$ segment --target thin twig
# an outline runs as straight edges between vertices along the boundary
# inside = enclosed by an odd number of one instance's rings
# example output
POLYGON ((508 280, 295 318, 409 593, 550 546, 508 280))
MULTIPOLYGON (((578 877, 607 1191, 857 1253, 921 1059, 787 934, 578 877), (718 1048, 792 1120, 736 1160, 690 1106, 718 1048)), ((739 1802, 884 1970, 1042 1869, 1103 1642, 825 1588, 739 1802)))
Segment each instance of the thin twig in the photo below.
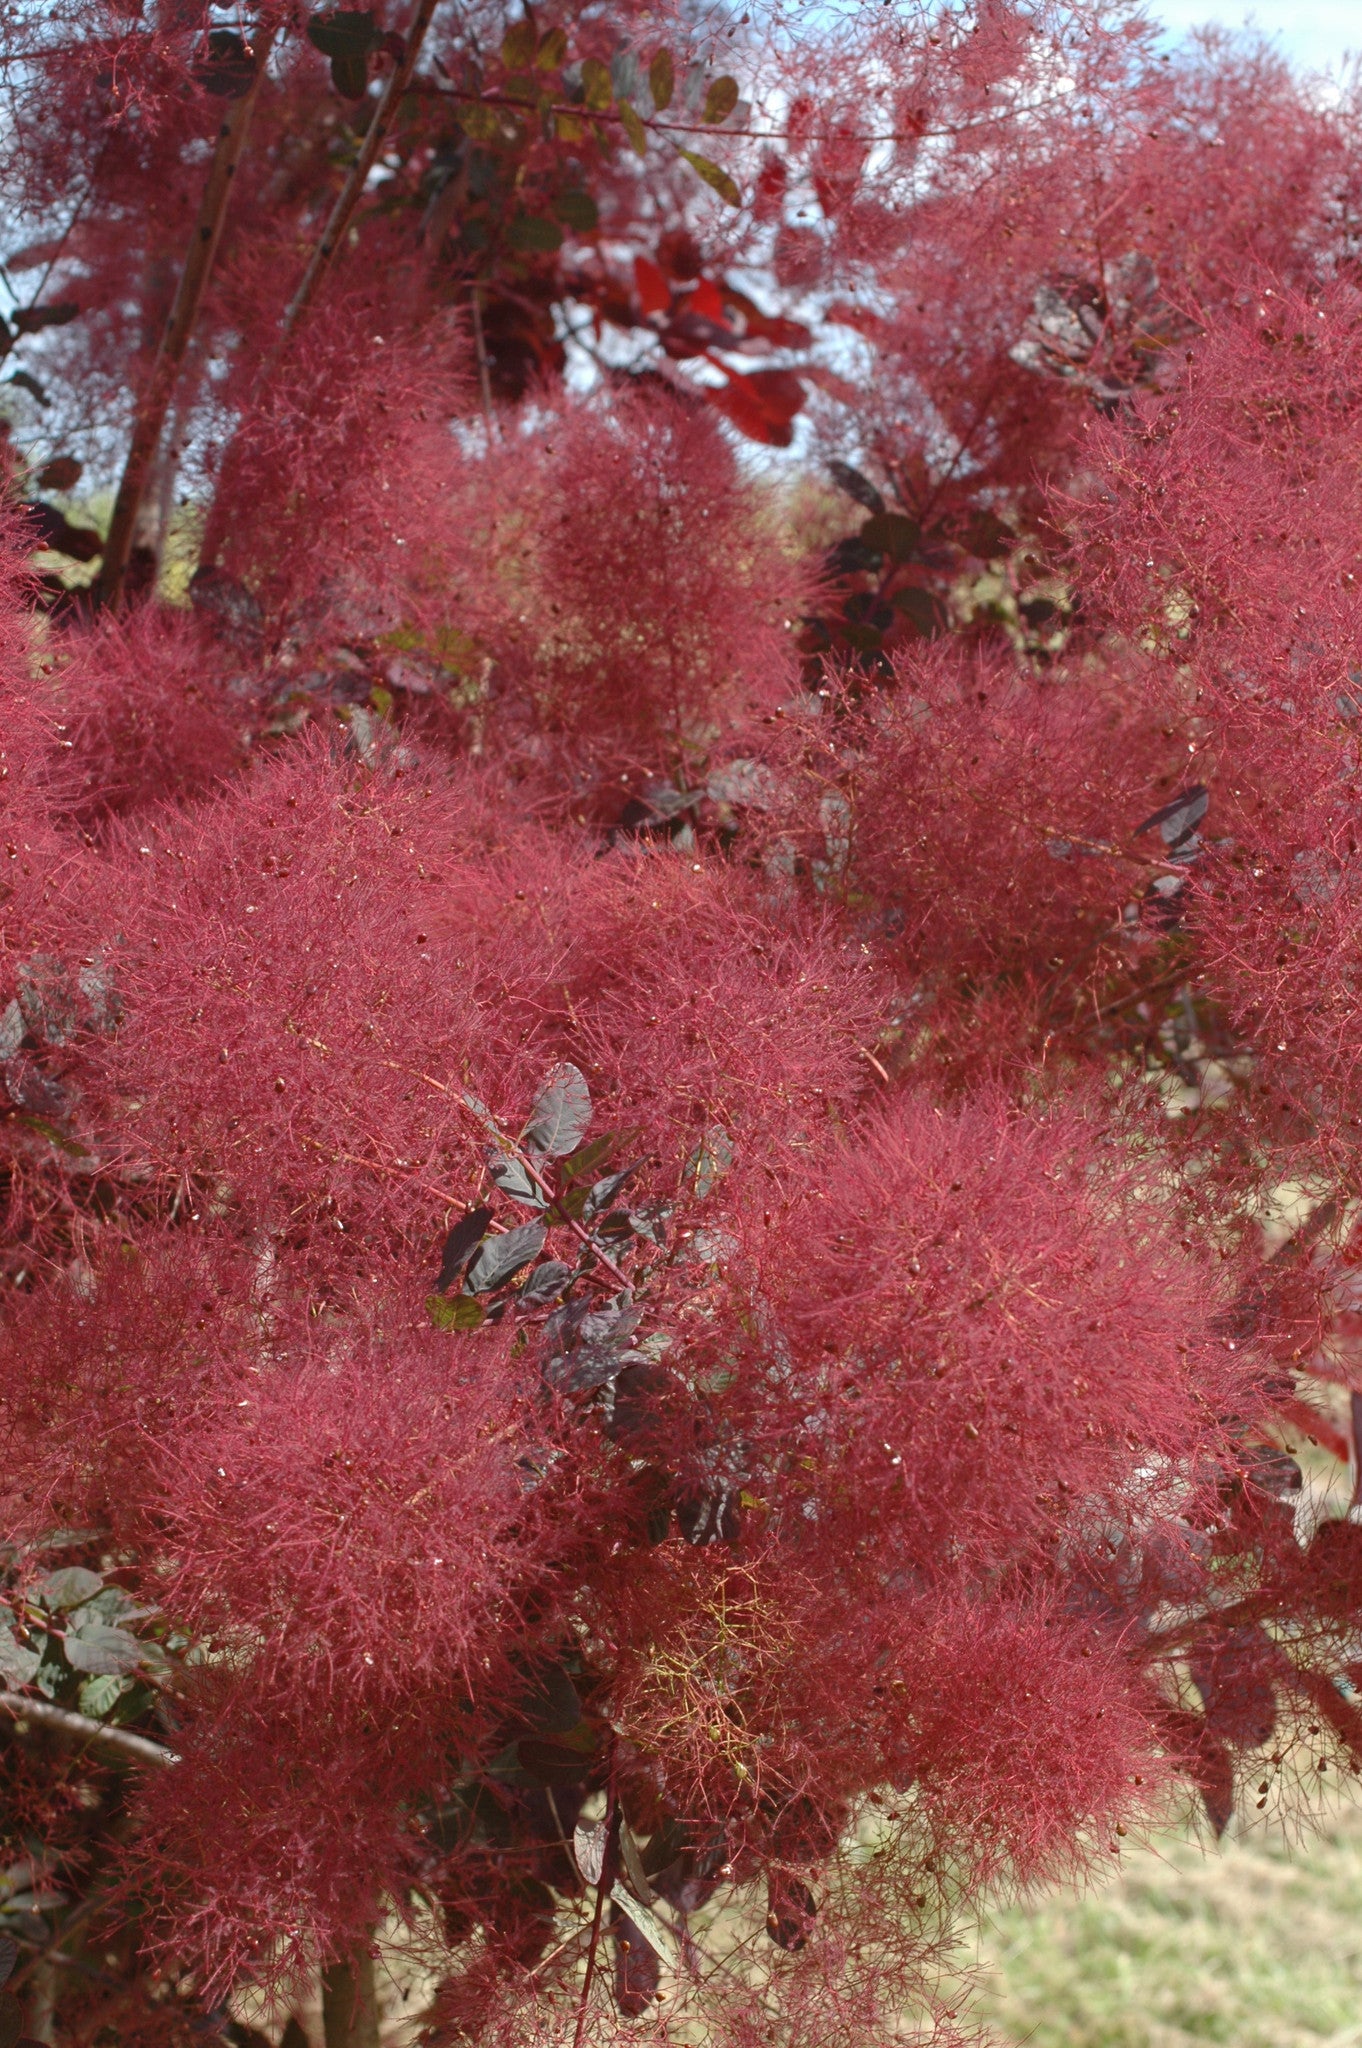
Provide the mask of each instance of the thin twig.
MULTIPOLYGON (((1170 858, 1159 858, 1129 851, 1111 843, 1083 837, 1063 829, 1038 823, 1035 828, 1046 838, 1063 844, 1077 847, 1085 851, 1146 868, 1157 868, 1175 873, 1185 872, 1186 863, 1170 858)), ((1026 826, 1034 822, 1022 816, 1019 821, 1026 826)))
POLYGON ((96 589, 100 603, 112 607, 120 597, 148 475, 161 439, 167 413, 217 253, 233 183, 278 27, 277 22, 262 29, 256 51, 254 75, 246 92, 236 99, 219 128, 216 146, 171 312, 159 345, 147 390, 139 407, 115 504, 96 589))
POLYGON ((1138 986, 1123 997, 1101 1007, 1098 1012, 1099 1020, 1103 1020, 1139 1002, 1153 997, 1188 980, 1187 969, 1185 963, 1175 971, 1147 984, 1138 986))
POLYGON ((163 1765, 178 1764, 180 1757, 168 1748, 131 1730, 108 1725, 79 1713, 8 1691, 0 1691, 0 1705, 18 1720, 28 1721, 91 1747, 108 1749, 131 1757, 138 1761, 163 1765))
MULTIPOLYGON (((909 142, 916 144, 929 139, 956 139, 973 131, 996 129, 1003 121, 1033 115, 1052 105, 1069 105, 1068 95, 1058 95, 1032 104, 1001 108, 982 120, 964 121, 937 128, 896 130, 860 135, 856 138, 864 147, 909 142)), ((722 126, 702 121, 667 120, 655 115, 642 117, 644 127, 654 133, 698 135, 720 141, 733 140, 791 141, 788 129, 722 126)), ((408 89, 416 94, 456 102, 504 108, 523 117, 528 110, 526 102, 504 93, 468 91, 427 78, 411 79, 408 89)), ((583 102, 550 102, 544 108, 544 112, 589 126, 598 123, 622 125, 625 117, 615 110, 587 108, 583 102)))
MULTIPOLYGON (((51 249, 38 282, 33 288, 27 306, 20 309, 18 292, 5 266, 0 263, 0 277, 14 300, 16 310, 33 311, 38 305, 54 269, 64 256, 67 243, 95 190, 104 159, 111 143, 107 136, 95 159, 86 185, 58 239, 51 249)), ((8 355, 19 337, 15 335, 0 342, 0 361, 8 355)))
POLYGON ((402 98, 405 94, 438 0, 420 0, 407 31, 402 57, 395 62, 370 121, 356 159, 334 203, 324 231, 284 316, 281 339, 286 342, 297 328, 336 257, 379 152, 390 131, 402 98))
POLYGON ((8 1981, 8 1990, 17 1991, 33 1972, 45 1963, 66 1958, 59 1958, 59 1952, 76 1928, 92 1915, 104 1902, 104 1894, 96 1892, 86 1897, 66 1915, 60 1927, 47 1942, 19 1966, 8 1981))
POLYGON ((479 375, 480 394, 489 441, 493 438, 494 424, 488 361, 482 320, 480 287, 473 285, 470 295, 474 336, 479 375))
POLYGON ((591 1922, 583 1921, 536 1965, 529 1978, 530 1983, 537 1982, 553 1963, 579 1942, 589 1931, 591 1922))

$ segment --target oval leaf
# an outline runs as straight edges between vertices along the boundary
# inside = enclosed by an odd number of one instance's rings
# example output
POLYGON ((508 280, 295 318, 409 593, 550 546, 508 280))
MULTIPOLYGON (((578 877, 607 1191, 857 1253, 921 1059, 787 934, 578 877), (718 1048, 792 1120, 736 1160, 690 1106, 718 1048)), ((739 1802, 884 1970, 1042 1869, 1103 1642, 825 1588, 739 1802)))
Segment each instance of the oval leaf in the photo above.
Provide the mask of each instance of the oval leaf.
POLYGON ((488 1167, 489 1175, 497 1187, 510 1198, 533 1208, 544 1208, 545 1197, 530 1175, 528 1169, 519 1159, 506 1155, 493 1155, 488 1167))
POLYGON ((866 547, 897 562, 907 562, 920 546, 921 534, 918 523, 901 514, 881 510, 863 523, 858 537, 866 547))
POLYGON ((52 1572, 36 1584, 33 1590, 36 1596, 49 1611, 56 1612, 81 1606, 101 1590, 103 1581, 100 1575, 83 1567, 71 1566, 52 1572))
POLYGON ((502 1285, 538 1256, 544 1245, 546 1230, 542 1223, 532 1221, 483 1242, 468 1272, 467 1286, 474 1293, 488 1292, 502 1285))
POLYGON ((713 161, 697 152, 683 149, 678 152, 691 166, 700 178, 728 204, 736 208, 742 204, 738 186, 729 174, 713 161))
POLYGON ((368 71, 367 60, 364 56, 346 55, 333 57, 330 61, 332 82, 338 94, 347 99, 358 100, 364 97, 368 83, 368 71))
POLYGON ((67 1661, 74 1670, 95 1675, 120 1675, 137 1669, 143 1660, 143 1645, 125 1630, 102 1623, 92 1623, 67 1636, 64 1646, 67 1661))
POLYGON ((591 1828, 580 1823, 574 1829, 573 1850, 578 1869, 586 1882, 594 1886, 599 1884, 603 1873, 607 1836, 607 1825, 602 1821, 591 1828))
POLYGON ((643 122, 633 107, 626 101, 622 101, 619 108, 620 118, 627 137, 636 155, 640 158, 646 157, 647 149, 647 135, 643 122))
POLYGON ((492 1220, 492 1210, 483 1204, 468 1210, 448 1234, 444 1242, 440 1271, 436 1285, 439 1292, 444 1293, 455 1281, 485 1235, 492 1220))
POLYGON ((676 1959, 668 1936, 658 1920, 640 1901, 632 1897, 618 1880, 611 1889, 611 1899, 635 1926, 662 1961, 670 1965, 676 1959))
POLYGON ((382 39, 372 11, 325 10, 312 16, 307 27, 308 40, 322 53, 332 59, 365 59, 382 39))
POLYGON ((504 233, 507 246, 519 252, 549 254, 561 249, 563 238, 562 229, 556 222, 542 216, 520 213, 511 218, 504 233))
POLYGON ((80 1688, 78 1702, 80 1712, 97 1719, 102 1719, 111 1711, 123 1694, 125 1680, 117 1674, 108 1673, 85 1679, 80 1688))
POLYGON ((611 105, 613 97, 613 88, 609 68, 597 58, 587 58, 582 65, 582 85, 585 103, 594 112, 607 111, 611 105))
POLYGON ((469 1295, 461 1294, 452 1298, 442 1294, 433 1294, 427 1298, 426 1306, 432 1325, 440 1331, 456 1330, 465 1331, 477 1328, 486 1320, 486 1312, 481 1304, 469 1295))
POLYGON ((540 1153, 555 1157, 569 1155, 578 1146, 590 1120, 591 1102, 588 1084, 578 1068, 570 1062, 563 1062, 552 1069, 534 1105, 524 1136, 526 1143, 540 1153))
POLYGON ((8 1626, 0 1628, 0 1680, 8 1687, 27 1684, 32 1680, 41 1660, 39 1652, 21 1646, 12 1630, 8 1626))
POLYGON ((655 108, 659 111, 664 111, 669 107, 674 93, 675 79, 674 61, 670 51, 664 48, 655 54, 649 69, 649 82, 655 108))
POLYGON ((548 1259, 532 1273, 523 1285, 518 1296, 519 1304, 524 1307, 546 1304, 555 1299, 573 1278, 573 1268, 562 1261, 548 1259))
POLYGON ((599 211, 596 203, 590 194, 580 187, 571 187, 560 193, 553 203, 553 210, 557 218, 576 233, 583 234, 594 232, 599 224, 599 211))
POLYGON ((536 58, 538 39, 534 23, 527 17, 511 26, 505 34, 501 47, 501 60, 509 70, 516 71, 526 69, 536 58))
POLYGON ((885 502, 880 492, 862 472, 850 464, 835 458, 828 465, 829 474, 836 485, 855 501, 874 514, 883 514, 886 510, 885 502))
POLYGON ((713 81, 708 90, 704 104, 703 119, 708 124, 718 124, 727 119, 738 102, 739 90, 736 80, 725 74, 713 81))

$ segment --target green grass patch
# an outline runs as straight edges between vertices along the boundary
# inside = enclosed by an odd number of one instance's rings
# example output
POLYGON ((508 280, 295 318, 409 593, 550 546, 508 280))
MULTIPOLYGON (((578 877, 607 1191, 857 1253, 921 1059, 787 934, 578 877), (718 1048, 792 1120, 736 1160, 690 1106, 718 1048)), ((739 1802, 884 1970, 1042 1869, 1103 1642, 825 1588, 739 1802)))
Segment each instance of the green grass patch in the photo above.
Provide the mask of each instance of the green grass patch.
POLYGON ((980 1931, 978 2016, 999 2043, 1045 2048, 1193 2048, 1193 2044, 1232 2044, 1235 2048, 1362 2048, 1362 1808, 1324 1819, 1317 1833, 1293 1840, 1258 1829, 1215 1849, 1175 1836, 1124 1853, 1122 1875, 1085 1895, 995 1912, 980 1931))

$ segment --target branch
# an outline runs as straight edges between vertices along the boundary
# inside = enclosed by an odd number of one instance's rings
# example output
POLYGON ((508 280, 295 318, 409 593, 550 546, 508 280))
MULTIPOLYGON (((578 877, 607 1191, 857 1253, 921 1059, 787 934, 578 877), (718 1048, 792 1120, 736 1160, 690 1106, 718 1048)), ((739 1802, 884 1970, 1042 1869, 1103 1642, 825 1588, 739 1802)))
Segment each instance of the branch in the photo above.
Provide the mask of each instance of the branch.
POLYGON ((0 1705, 16 1719, 31 1722, 75 1741, 130 1757, 139 1762, 172 1765, 181 1761, 176 1753, 151 1739, 130 1730, 105 1724, 77 1712, 6 1690, 0 1692, 0 1705))
POLYGON ((588 2016, 590 1995, 598 1951, 603 1911, 607 1888, 605 1878, 610 1859, 611 1836, 615 1813, 614 1768, 612 1764, 605 1820, 605 1842, 603 1866, 598 1878, 584 1975, 578 2002, 573 2048, 583 2048, 588 2016))
POLYGON ((236 99, 218 131, 217 142, 171 313, 161 338, 148 387, 139 406, 96 587, 99 603, 113 607, 119 600, 150 468, 159 446, 168 409, 218 249, 235 172, 243 150, 268 58, 279 28, 275 25, 260 30, 253 77, 246 93, 236 99))
POLYGON ((377 156, 390 131, 401 99, 407 90, 438 0, 418 0, 417 9, 406 35, 403 56, 394 65, 370 121, 358 155, 336 199, 322 237, 314 251, 302 279, 284 315, 281 338, 285 343, 297 328, 336 257, 377 156))

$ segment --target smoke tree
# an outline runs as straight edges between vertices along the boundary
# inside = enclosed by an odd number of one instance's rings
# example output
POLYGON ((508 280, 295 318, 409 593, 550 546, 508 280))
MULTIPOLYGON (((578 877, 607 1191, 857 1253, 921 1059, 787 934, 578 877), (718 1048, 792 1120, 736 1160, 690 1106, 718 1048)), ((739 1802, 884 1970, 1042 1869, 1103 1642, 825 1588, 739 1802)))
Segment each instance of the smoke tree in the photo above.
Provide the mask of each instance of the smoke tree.
POLYGON ((327 2043, 374 2044, 387 1966, 418 1970, 429 2042, 870 2042, 967 2036, 946 1970, 954 1927, 987 1893, 1078 1876, 1181 1806, 1208 1827, 1306 1800, 1362 1767, 1358 1181, 1360 132, 1350 95, 1320 96, 1257 44, 1208 38, 1174 57, 1126 6, 1029 0, 746 14, 638 6, 205 11, 191 0, 26 0, 5 14, 6 498, 0 535, 0 1301, 4 1524, 0 1563, 0 2036, 66 2044, 300 2041, 318 1999, 327 2043))

